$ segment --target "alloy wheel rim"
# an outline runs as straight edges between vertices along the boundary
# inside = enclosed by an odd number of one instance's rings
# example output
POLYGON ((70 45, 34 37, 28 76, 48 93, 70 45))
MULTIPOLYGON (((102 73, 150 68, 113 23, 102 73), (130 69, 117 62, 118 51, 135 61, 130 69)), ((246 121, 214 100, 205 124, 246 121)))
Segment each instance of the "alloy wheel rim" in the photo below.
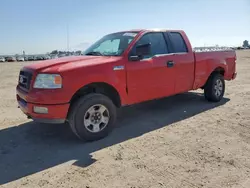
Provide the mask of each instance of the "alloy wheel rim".
POLYGON ((214 87, 215 92, 215 96, 218 97, 220 97, 222 95, 223 89, 223 84, 221 80, 219 79, 217 80, 216 81, 214 87))
POLYGON ((101 104, 98 104, 91 106, 86 112, 84 116, 84 125, 86 129, 90 132, 95 133, 97 133, 103 130, 107 125, 109 123, 110 117, 108 109, 103 105, 101 104))

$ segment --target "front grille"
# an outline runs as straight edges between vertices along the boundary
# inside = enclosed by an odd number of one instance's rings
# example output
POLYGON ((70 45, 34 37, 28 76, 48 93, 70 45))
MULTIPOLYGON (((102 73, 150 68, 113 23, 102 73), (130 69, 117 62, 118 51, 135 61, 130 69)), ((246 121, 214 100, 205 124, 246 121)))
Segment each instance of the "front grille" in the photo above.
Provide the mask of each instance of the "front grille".
POLYGON ((30 72, 21 70, 19 76, 19 85, 20 87, 25 89, 28 90, 30 89, 30 86, 32 78, 32 73, 30 72))

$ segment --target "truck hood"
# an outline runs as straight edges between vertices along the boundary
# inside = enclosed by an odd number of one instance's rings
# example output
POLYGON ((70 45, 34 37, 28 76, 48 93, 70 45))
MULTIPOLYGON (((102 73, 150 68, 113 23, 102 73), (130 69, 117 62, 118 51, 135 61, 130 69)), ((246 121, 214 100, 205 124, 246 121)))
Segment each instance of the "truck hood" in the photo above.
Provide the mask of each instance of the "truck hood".
POLYGON ((59 71, 66 68, 66 67, 70 69, 74 67, 84 66, 88 66, 92 65, 101 64, 113 61, 116 61, 122 57, 98 56, 71 56, 69 57, 65 57, 54 59, 46 60, 38 62, 33 63, 24 67, 26 69, 30 69, 36 71, 59 71))

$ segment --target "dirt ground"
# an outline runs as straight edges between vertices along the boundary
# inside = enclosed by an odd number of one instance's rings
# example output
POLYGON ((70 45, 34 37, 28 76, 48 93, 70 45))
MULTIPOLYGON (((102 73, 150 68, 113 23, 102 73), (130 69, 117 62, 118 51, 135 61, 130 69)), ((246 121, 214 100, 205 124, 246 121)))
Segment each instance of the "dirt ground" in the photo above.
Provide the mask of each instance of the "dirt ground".
POLYGON ((239 51, 237 63, 238 76, 236 80, 226 83, 226 89, 225 98, 218 104, 205 102, 201 91, 182 94, 157 101, 153 101, 130 107, 123 108, 119 112, 119 118, 116 129, 106 138, 97 142, 85 143, 78 141, 72 133, 67 125, 47 125, 37 124, 27 119, 17 107, 15 96, 15 88, 17 81, 19 69, 27 63, 6 63, 0 64, 0 187, 12 188, 29 187, 33 188, 40 187, 49 187, 54 188, 58 187, 105 188, 121 187, 136 188, 178 188, 222 188, 226 187, 245 188, 250 188, 250 59, 250 51, 239 51))

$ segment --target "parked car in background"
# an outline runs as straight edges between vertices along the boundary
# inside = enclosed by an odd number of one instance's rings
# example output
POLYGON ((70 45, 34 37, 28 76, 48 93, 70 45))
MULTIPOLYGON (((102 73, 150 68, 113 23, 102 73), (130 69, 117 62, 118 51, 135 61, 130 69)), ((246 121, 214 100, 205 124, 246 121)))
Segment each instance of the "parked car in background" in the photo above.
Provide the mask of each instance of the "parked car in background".
POLYGON ((0 62, 5 62, 5 58, 4 57, 0 57, 0 62))
POLYGON ((50 55, 51 59, 55 59, 59 57, 56 55, 51 55, 51 57, 50 55))
POLYGON ((67 55, 65 54, 61 53, 63 54, 59 54, 58 57, 60 58, 61 57, 65 57, 67 55))
POLYGON ((46 59, 50 59, 52 58, 48 55, 46 55, 46 59))
POLYGON ((34 56, 34 61, 38 61, 39 59, 39 57, 38 56, 34 56))
POLYGON ((41 56, 36 56, 35 60, 39 61, 44 60, 45 60, 45 57, 40 55, 41 56))
POLYGON ((18 61, 25 61, 25 58, 20 56, 15 59, 18 61))
POLYGON ((16 58, 14 57, 7 57, 4 59, 8 62, 15 62, 16 60, 16 58))
POLYGON ((34 61, 35 60, 34 56, 28 56, 28 61, 34 61))

